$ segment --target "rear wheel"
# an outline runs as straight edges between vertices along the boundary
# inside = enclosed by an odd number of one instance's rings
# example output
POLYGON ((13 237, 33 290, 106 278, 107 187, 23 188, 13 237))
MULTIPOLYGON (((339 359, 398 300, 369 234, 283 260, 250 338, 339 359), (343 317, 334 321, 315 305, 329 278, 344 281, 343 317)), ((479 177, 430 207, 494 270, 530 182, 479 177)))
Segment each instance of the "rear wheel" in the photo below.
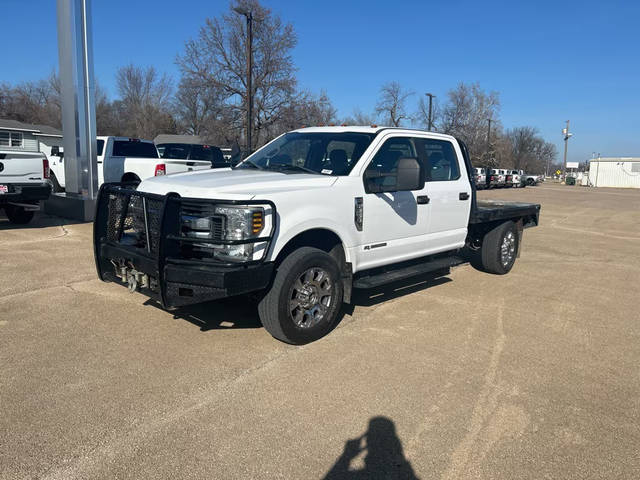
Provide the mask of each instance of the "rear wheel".
POLYGON ((10 222, 14 224, 27 224, 33 219, 34 215, 34 210, 26 210, 25 208, 13 205, 5 205, 5 212, 10 222))
POLYGON ((526 181, 526 184, 529 186, 533 186, 535 183, 534 179, 530 178, 529 177, 526 181))
POLYGON ((260 318, 266 330, 277 339, 290 344, 305 344, 318 339, 325 335, 335 326, 341 307, 343 296, 342 276, 337 262, 332 256, 321 250, 309 247, 302 247, 292 252, 278 267, 272 286, 259 303, 258 309, 260 318))
POLYGON ((135 183, 136 185, 140 183, 141 181, 139 177, 135 174, 129 172, 124 174, 121 180, 124 183, 135 183))
POLYGON ((502 275, 508 273, 512 268, 515 262, 518 250, 519 240, 517 229, 514 222, 508 221, 497 226, 486 234, 483 240, 480 254, 482 268, 487 272, 502 275))

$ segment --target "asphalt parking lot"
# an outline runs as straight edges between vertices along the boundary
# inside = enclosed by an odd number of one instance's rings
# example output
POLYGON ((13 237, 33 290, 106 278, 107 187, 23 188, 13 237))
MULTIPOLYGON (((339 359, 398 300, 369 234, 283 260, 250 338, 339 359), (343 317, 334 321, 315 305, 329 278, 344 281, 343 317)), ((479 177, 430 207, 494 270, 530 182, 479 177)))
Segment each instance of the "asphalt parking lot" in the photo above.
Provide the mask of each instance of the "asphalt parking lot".
POLYGON ((75 224, 41 215, 27 228, 13 228, 0 216, 0 479, 225 478, 401 478, 442 479, 638 478, 640 463, 640 191, 543 185, 519 190, 481 192, 482 197, 538 202, 542 204, 541 227, 525 231, 522 255, 508 276, 491 276, 462 265, 443 280, 407 282, 381 292, 360 292, 355 309, 347 312, 338 328, 323 340, 300 348, 276 342, 261 327, 253 305, 246 299, 228 300, 173 313, 165 312, 119 286, 98 282, 94 271, 90 224, 75 224))

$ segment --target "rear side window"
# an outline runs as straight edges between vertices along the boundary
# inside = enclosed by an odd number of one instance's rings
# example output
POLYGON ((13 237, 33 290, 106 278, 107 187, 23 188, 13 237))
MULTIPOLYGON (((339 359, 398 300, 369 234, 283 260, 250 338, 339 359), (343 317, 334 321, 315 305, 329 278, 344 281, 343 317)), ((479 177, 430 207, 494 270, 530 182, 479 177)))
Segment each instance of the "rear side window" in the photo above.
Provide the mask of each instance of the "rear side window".
POLYGON ((162 158, 173 159, 187 159, 189 152, 189 145, 183 144, 162 144, 163 149, 162 158))
POLYGON ((115 140, 113 147, 113 156, 131 157, 154 158, 158 158, 158 153, 154 144, 149 142, 136 141, 132 140, 115 140))
POLYGON ((224 159, 221 151, 218 147, 206 145, 193 145, 192 147, 191 154, 189 158, 193 160, 206 160, 210 161, 215 164, 223 163, 224 159))
POLYGON ((420 150, 421 158, 425 166, 427 181, 452 181, 460 178, 460 170, 456 153, 454 148, 451 142, 445 140, 427 139, 420 139, 416 142, 420 144, 420 150))
POLYGON ((101 156, 103 154, 104 144, 105 143, 104 140, 100 139, 98 139, 97 142, 97 156, 101 156))

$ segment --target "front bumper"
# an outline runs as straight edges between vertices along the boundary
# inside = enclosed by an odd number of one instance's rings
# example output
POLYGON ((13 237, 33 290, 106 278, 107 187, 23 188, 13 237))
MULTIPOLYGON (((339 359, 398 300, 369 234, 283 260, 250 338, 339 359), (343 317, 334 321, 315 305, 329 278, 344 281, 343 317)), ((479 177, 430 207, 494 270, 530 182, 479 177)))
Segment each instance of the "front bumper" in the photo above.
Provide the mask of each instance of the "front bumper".
POLYGON ((118 184, 105 184, 100 189, 94 223, 94 250, 97 272, 100 280, 116 282, 137 290, 161 303, 164 308, 169 308, 198 303, 260 290, 268 286, 271 280, 274 267, 273 263, 260 260, 240 263, 225 263, 211 259, 183 258, 181 244, 190 241, 179 236, 181 201, 198 201, 223 204, 268 204, 272 209, 273 222, 268 236, 242 241, 218 241, 224 243, 251 243, 268 242, 267 250, 275 228, 275 205, 267 201, 244 201, 184 199, 173 193, 164 196, 135 191, 118 184), (139 229, 138 242, 133 244, 127 238, 127 232, 139 229), (137 215, 132 212, 135 202, 141 207, 137 215), (131 275, 136 279, 137 286, 132 288, 131 275))
POLYGON ((39 201, 48 199, 52 190, 52 184, 46 181, 45 182, 33 183, 18 183, 8 184, 8 193, 0 194, 0 204, 11 203, 34 203, 39 201))

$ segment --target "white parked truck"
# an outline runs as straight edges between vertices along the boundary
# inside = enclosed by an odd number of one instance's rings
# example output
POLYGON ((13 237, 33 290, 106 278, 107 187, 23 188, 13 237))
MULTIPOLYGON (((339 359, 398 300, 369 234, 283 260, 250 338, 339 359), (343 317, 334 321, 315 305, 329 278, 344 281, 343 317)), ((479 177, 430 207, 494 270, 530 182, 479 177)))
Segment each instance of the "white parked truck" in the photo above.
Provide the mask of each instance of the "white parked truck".
MULTIPOLYGON (((168 159, 161 159, 153 142, 134 138, 107 136, 97 136, 97 162, 98 184, 100 185, 105 182, 131 182, 138 183, 142 180, 151 177, 196 170, 209 169, 212 165, 210 161, 202 160, 168 159)), ((60 191, 65 187, 64 164, 64 158, 58 150, 57 152, 52 152, 51 166, 54 191, 60 191)))
POLYGON ((398 128, 350 127, 321 127, 296 130, 278 137, 233 168, 209 170, 143 180, 136 190, 121 184, 104 184, 100 191, 94 224, 94 248, 98 275, 102 280, 120 283, 156 299, 165 309, 252 292, 259 293, 258 313, 264 326, 275 338, 297 345, 317 340, 331 330, 339 320, 342 302, 351 302, 352 288, 370 288, 423 274, 446 275, 451 267, 468 261, 491 274, 506 274, 513 266, 520 248, 524 228, 538 225, 540 205, 527 203, 482 201, 476 200, 472 166, 464 143, 449 135, 398 128))
POLYGON ((48 160, 44 154, 39 152, 23 152, 7 150, 0 150, 0 209, 4 209, 8 219, 14 224, 25 224, 31 221, 35 213, 39 208, 39 202, 48 198, 51 192, 51 184, 49 180, 49 167, 48 160))
POLYGON ((475 167, 474 170, 474 176, 476 188, 477 190, 487 188, 487 169, 482 167, 475 167))

